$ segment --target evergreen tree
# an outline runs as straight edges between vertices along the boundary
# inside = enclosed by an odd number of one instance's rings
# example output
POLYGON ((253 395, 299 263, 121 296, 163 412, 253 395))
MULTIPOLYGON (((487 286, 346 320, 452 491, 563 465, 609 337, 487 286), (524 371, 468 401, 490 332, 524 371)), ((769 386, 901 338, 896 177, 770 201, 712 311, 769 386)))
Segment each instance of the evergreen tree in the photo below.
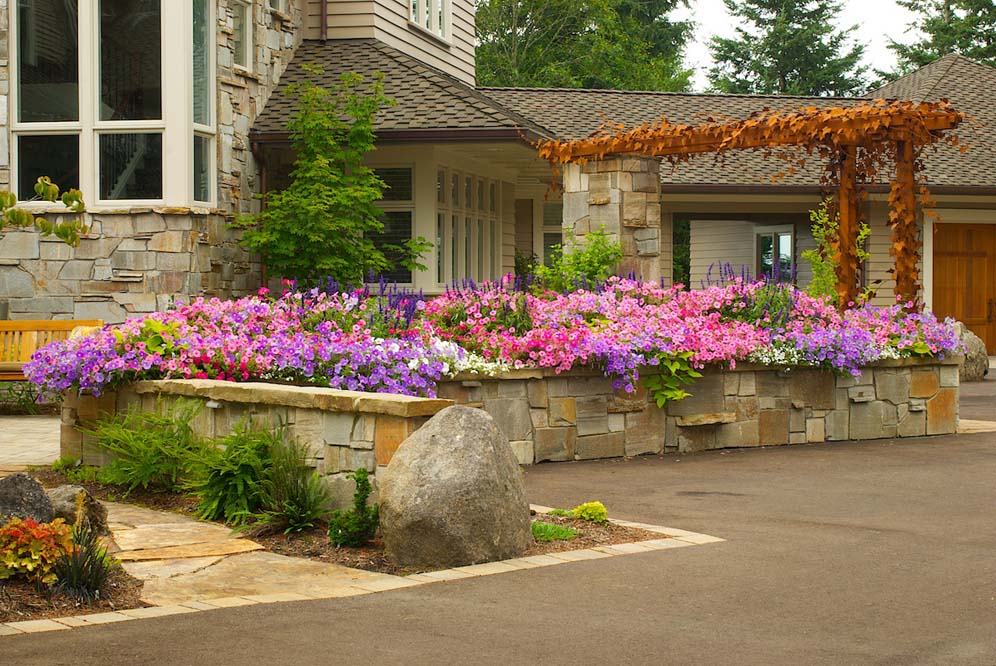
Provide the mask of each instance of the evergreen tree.
POLYGON ((856 27, 840 30, 832 22, 841 10, 840 2, 833 0, 724 0, 731 15, 741 23, 735 38, 713 37, 710 47, 716 66, 709 71, 710 86, 717 92, 733 93, 812 95, 849 95, 858 93, 865 88, 864 67, 860 65, 864 50, 864 45, 851 45, 850 38, 856 27))
POLYGON ((910 31, 921 33, 920 39, 907 45, 890 39, 889 47, 897 54, 898 62, 896 71, 882 75, 888 79, 895 79, 950 53, 959 53, 979 62, 996 66, 996 4, 991 0, 897 0, 898 4, 918 15, 910 27, 910 31))
POLYGON ((478 83, 484 86, 510 86, 634 89, 682 91, 689 89, 691 73, 682 63, 683 50, 693 31, 690 22, 672 22, 667 15, 686 0, 478 0, 476 22, 478 43, 476 53, 478 83))

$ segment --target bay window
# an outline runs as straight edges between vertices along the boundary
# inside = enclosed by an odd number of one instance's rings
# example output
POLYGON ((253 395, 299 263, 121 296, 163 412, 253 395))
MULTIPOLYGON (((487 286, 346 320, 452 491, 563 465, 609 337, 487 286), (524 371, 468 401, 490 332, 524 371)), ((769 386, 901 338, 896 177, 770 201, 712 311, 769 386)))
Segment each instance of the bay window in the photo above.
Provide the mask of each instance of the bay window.
POLYGON ((436 282, 441 285, 469 278, 479 282, 499 278, 501 271, 501 226, 498 181, 466 173, 439 169, 437 175, 436 282))
POLYGON ((414 194, 413 169, 409 167, 398 168, 376 168, 375 172, 387 186, 384 190, 382 199, 378 204, 383 212, 382 218, 383 228, 379 234, 369 234, 375 245, 383 252, 391 267, 382 274, 383 278, 392 283, 409 284, 413 282, 412 271, 401 266, 401 258, 397 252, 388 246, 400 246, 413 238, 413 229, 415 205, 414 194))
POLYGON ((126 203, 185 205, 214 202, 214 2, 206 0, 16 0, 12 36, 12 132, 13 186, 20 199, 32 198, 36 178, 46 174, 63 188, 80 187, 91 208, 126 203))

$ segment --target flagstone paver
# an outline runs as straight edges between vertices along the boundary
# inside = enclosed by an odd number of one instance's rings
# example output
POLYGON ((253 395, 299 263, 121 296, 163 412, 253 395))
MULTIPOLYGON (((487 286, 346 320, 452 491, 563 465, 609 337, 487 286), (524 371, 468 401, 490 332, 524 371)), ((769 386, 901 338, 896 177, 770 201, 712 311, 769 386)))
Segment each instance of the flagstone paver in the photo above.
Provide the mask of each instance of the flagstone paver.
POLYGON ((45 415, 47 416, 0 416, 0 476, 22 470, 25 466, 50 464, 59 458, 60 416, 45 415))

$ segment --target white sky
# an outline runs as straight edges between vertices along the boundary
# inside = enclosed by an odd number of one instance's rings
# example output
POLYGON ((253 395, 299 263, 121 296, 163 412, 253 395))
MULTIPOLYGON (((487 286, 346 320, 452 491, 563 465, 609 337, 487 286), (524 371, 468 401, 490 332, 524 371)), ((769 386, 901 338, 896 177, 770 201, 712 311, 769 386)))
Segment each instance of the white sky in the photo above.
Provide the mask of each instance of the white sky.
MULTIPOLYGON (((904 42, 912 41, 914 35, 904 32, 914 16, 891 0, 843 0, 844 9, 839 19, 839 25, 843 27, 859 26, 853 37, 866 45, 865 62, 873 69, 889 70, 895 63, 895 58, 887 46, 889 38, 904 42)), ((695 37, 686 50, 686 65, 696 69, 693 84, 696 90, 704 90, 708 83, 706 75, 712 63, 707 45, 710 37, 714 35, 734 37, 736 26, 727 12, 723 0, 690 0, 691 9, 679 9, 672 16, 677 19, 691 18, 696 24, 695 37)))

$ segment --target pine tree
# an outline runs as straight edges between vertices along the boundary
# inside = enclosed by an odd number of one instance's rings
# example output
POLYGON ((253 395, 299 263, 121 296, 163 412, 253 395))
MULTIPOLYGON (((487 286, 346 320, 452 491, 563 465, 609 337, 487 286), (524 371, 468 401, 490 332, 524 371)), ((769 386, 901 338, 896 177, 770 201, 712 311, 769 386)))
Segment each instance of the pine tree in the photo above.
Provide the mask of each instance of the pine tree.
POLYGON ((689 89, 691 73, 682 63, 684 48, 692 33, 690 22, 671 21, 667 15, 686 0, 478 0, 476 18, 477 39, 476 59, 478 82, 484 86, 512 86, 634 89, 681 91, 689 89))
POLYGON ((906 45, 891 39, 888 47, 896 53, 898 61, 896 71, 884 75, 886 79, 893 79, 910 72, 950 53, 959 53, 979 62, 996 66, 996 4, 991 0, 897 0, 898 4, 918 15, 909 28, 921 34, 918 40, 906 45))
POLYGON ((865 88, 864 74, 866 69, 860 63, 864 50, 864 45, 852 44, 850 38, 856 27, 840 30, 832 23, 842 8, 838 0, 724 0, 731 15, 741 23, 735 38, 713 37, 710 48, 715 65, 709 72, 711 87, 717 92, 732 93, 810 95, 849 95, 858 93, 865 88))

